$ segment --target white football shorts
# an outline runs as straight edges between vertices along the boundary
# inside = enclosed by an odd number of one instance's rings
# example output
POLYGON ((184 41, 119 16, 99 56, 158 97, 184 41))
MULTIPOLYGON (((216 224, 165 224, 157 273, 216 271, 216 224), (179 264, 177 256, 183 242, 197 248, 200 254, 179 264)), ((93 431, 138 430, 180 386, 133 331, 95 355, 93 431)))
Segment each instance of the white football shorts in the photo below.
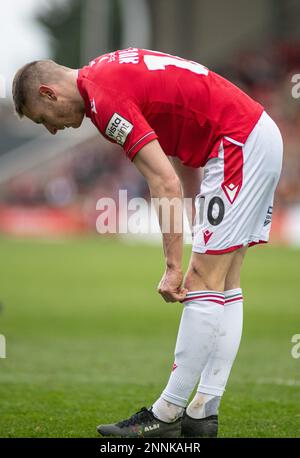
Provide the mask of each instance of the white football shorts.
POLYGON ((196 212, 193 230, 193 251, 199 253, 220 254, 232 251, 245 246, 249 246, 268 241, 271 225, 274 195, 280 176, 282 165, 283 144, 281 135, 277 126, 267 113, 263 112, 260 118, 244 144, 227 137, 223 137, 218 150, 218 157, 210 158, 204 168, 204 175, 200 189, 200 194, 195 198, 196 212))

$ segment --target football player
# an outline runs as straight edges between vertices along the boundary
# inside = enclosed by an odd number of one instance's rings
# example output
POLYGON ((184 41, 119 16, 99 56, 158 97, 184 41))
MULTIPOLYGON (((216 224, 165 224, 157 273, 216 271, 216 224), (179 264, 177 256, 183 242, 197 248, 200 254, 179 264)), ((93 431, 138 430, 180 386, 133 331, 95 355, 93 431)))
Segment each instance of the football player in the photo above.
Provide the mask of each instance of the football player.
POLYGON ((154 437, 213 437, 217 435, 219 406, 240 342, 242 332, 243 300, 240 277, 243 260, 249 246, 269 241, 274 193, 281 173, 283 144, 279 129, 261 105, 252 99, 232 83, 200 64, 164 53, 134 48, 104 54, 79 70, 66 68, 50 60, 31 62, 20 69, 14 78, 13 97, 17 113, 45 126, 52 135, 67 127, 79 128, 84 116, 88 117, 107 140, 119 144, 124 152, 146 179, 153 198, 182 201, 182 196, 194 199, 196 212, 193 230, 193 245, 189 266, 184 278, 182 270, 183 237, 181 231, 176 231, 175 226, 182 218, 182 210, 171 213, 170 230, 162 232, 166 268, 158 287, 159 292, 166 302, 182 302, 183 310, 176 343, 174 364, 167 386, 149 409, 145 407, 129 418, 111 425, 99 425, 98 430, 103 436, 154 437), (197 383, 197 393, 189 403, 189 398, 197 383), (200 184, 200 168, 204 169, 203 179, 200 184))

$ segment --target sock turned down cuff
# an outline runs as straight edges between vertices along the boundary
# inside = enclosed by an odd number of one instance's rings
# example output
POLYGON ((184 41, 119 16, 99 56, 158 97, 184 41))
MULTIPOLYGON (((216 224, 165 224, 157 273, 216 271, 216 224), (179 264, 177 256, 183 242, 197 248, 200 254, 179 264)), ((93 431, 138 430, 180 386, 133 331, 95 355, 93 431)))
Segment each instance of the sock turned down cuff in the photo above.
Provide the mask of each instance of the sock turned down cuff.
POLYGON ((203 291, 196 291, 188 292, 185 299, 182 302, 184 303, 196 300, 199 301, 216 303, 220 305, 224 305, 225 299, 224 293, 217 291, 211 291, 205 290, 203 291))
POLYGON ((242 290, 241 288, 236 288, 230 290, 224 291, 225 301, 225 305, 237 302, 243 301, 243 297, 242 290))

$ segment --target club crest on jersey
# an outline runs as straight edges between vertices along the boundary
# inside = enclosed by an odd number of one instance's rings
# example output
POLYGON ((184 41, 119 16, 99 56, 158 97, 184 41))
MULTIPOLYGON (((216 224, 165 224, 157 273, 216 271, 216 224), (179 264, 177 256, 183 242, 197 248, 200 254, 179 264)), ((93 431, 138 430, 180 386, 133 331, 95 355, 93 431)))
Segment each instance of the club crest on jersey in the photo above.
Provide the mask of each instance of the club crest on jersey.
POLYGON ((133 124, 132 124, 126 119, 117 113, 114 113, 109 122, 106 129, 105 134, 112 139, 116 141, 119 145, 123 146, 129 133, 130 133, 133 128, 133 124))

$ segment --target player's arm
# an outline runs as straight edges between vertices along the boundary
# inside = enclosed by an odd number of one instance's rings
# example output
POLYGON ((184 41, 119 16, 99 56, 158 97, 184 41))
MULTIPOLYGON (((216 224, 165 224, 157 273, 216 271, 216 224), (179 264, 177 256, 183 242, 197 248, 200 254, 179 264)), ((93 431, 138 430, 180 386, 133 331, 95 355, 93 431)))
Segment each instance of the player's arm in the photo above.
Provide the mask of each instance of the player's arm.
POLYGON ((166 232, 163 226, 165 215, 162 211, 158 211, 159 222, 162 230, 164 251, 166 264, 166 271, 159 285, 158 290, 167 302, 173 302, 182 300, 185 296, 187 291, 181 287, 183 277, 182 272, 183 239, 182 228, 182 193, 180 181, 168 159, 156 139, 144 145, 135 157, 133 161, 135 165, 145 178, 149 187, 151 198, 161 199, 165 198, 169 204, 169 208, 172 210, 171 200, 176 199, 176 210, 169 212, 170 217, 169 228, 166 232))
POLYGON ((195 199, 200 190, 201 178, 201 168, 196 168, 188 167, 182 164, 178 157, 171 157, 169 158, 181 182, 183 193, 185 199, 191 199, 191 207, 187 209, 187 213, 191 230, 195 216, 195 199))

